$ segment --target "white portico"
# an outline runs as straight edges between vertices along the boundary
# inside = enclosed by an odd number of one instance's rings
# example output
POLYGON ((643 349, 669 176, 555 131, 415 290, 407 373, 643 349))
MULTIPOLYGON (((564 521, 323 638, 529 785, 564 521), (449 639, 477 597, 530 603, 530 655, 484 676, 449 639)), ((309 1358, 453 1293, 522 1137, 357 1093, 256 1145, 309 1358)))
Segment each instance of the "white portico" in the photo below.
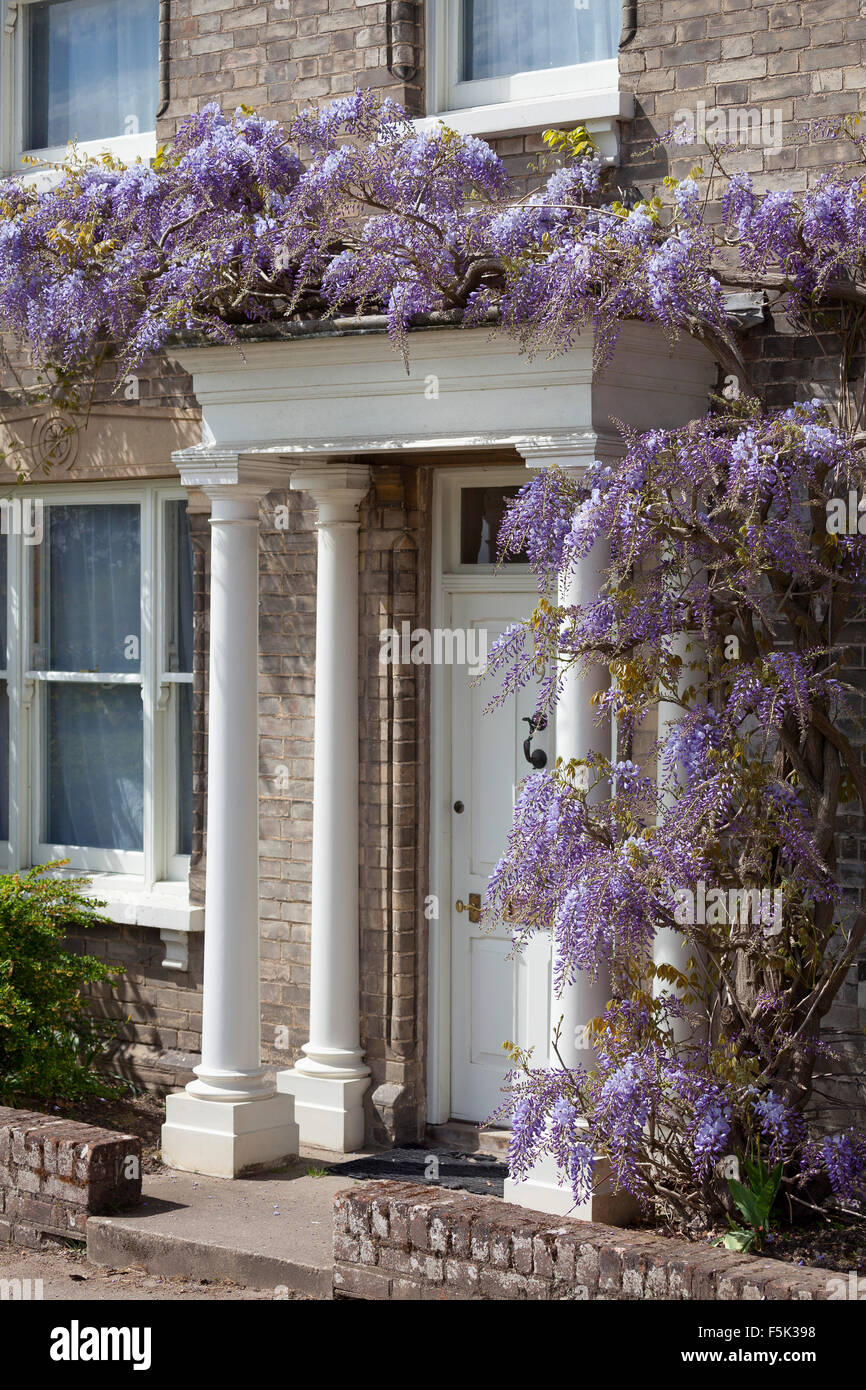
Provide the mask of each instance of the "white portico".
MULTIPOLYGON (((243 353, 220 347, 184 348, 175 354, 192 377, 203 414, 203 445, 174 456, 185 486, 203 490, 212 501, 211 632, 203 1055, 196 1082, 169 1101, 163 1153, 174 1166, 225 1175, 296 1152, 300 1143, 351 1152, 364 1141, 364 1100, 371 1081, 362 1046, 359 995, 358 793, 358 526, 374 463, 413 453, 442 457, 443 467, 484 465, 485 450, 512 451, 516 476, 551 463, 578 468, 619 445, 612 417, 640 428, 674 426, 702 413, 715 370, 707 352, 687 341, 672 352, 657 332, 638 324, 625 327, 613 362, 600 380, 593 373, 591 341, 558 358, 527 360, 504 335, 448 328, 412 332, 408 376, 383 332, 355 329, 243 344, 243 353), (259 1047, 256 758, 255 524, 260 500, 269 490, 290 486, 315 502, 317 534, 316 648, 309 1038, 296 1061, 270 1084, 264 1078, 259 1047)), ((453 799, 435 729, 441 727, 434 679, 432 711, 430 893, 449 908, 429 923, 428 1119, 438 1123, 449 1118, 452 1065, 451 885, 447 875, 447 838, 438 831, 453 799)), ((605 733, 594 726, 589 690, 574 681, 557 716, 556 752, 575 758, 605 743, 605 733)), ((551 1003, 580 1049, 580 1028, 599 1012, 604 984, 574 986, 567 1000, 551 1003)), ((577 602, 594 591, 603 557, 594 553, 578 570, 566 599, 577 602)), ((527 1184, 511 1195, 529 1206, 546 1204, 543 1187, 527 1184)))

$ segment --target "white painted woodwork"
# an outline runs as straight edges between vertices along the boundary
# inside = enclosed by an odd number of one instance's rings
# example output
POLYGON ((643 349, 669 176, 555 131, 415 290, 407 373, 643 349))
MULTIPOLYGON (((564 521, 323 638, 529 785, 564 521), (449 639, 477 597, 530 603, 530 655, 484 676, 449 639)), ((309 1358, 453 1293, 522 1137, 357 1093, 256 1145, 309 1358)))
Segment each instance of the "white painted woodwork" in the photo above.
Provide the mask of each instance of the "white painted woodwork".
POLYGON ((412 332, 408 374, 384 332, 347 332, 278 341, 244 342, 242 356, 236 348, 216 346, 176 349, 172 355, 193 376, 195 393, 203 408, 203 444, 174 454, 175 461, 192 475, 199 461, 234 468, 238 453, 281 458, 300 466, 304 456, 337 457, 360 453, 398 453, 408 449, 473 449, 508 444, 519 450, 565 447, 591 457, 597 446, 619 441, 612 416, 639 428, 665 427, 703 413, 715 370, 709 353, 689 339, 671 348, 651 325, 625 324, 611 364, 602 376, 593 370, 592 335, 588 331, 571 351, 550 359, 543 352, 529 360, 504 333, 444 328, 412 332))
POLYGON ((586 126, 606 159, 614 159, 619 149, 618 122, 634 117, 634 96, 621 90, 616 57, 555 68, 520 72, 490 79, 467 82, 459 80, 460 48, 459 0, 428 0, 426 7, 427 111, 434 114, 416 121, 417 128, 434 128, 442 121, 460 133, 490 137, 511 135, 539 129, 586 126))
MULTIPOLYGON (((468 911, 458 912, 454 904, 476 893, 483 902, 490 875, 505 848, 512 823, 515 793, 530 769, 522 748, 529 729, 521 720, 535 712, 534 688, 529 687, 501 707, 484 713, 498 685, 489 678, 475 684, 464 665, 450 667, 451 707, 451 891, 450 900, 452 981, 451 1114, 456 1119, 484 1122, 505 1100, 502 1086, 509 1064, 501 1044, 507 1041, 534 1048, 536 1058, 546 1057, 549 1044, 550 995, 550 945, 547 936, 535 937, 522 954, 514 955, 510 925, 502 923, 494 929, 470 922, 468 911), (459 800, 466 808, 459 815, 452 807, 459 800)), ((487 581, 491 592, 453 594, 449 627, 468 631, 484 629, 490 645, 511 623, 529 616, 538 598, 534 590, 497 594, 495 575, 487 581)), ((552 749, 550 729, 533 737, 532 748, 552 749)))

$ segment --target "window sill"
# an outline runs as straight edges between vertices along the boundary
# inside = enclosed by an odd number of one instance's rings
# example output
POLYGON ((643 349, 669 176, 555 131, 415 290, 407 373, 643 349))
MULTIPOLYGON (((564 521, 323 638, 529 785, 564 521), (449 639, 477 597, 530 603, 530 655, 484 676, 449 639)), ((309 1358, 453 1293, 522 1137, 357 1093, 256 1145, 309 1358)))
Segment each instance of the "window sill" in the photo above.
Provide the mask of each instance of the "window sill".
POLYGON ((620 121, 633 119, 634 99, 632 93, 616 90, 574 92, 570 94, 536 97, 446 111, 415 120, 416 129, 423 130, 436 128, 440 121, 462 134, 490 137, 513 136, 555 127, 572 127, 583 123, 599 144, 603 157, 615 160, 618 146, 616 125, 620 121))
POLYGON ((90 884, 84 895, 106 903, 103 913, 117 924, 148 927, 158 929, 167 952, 161 966, 167 969, 185 971, 188 967, 188 937, 190 933, 204 931, 204 907, 190 903, 187 883, 164 882, 145 890, 140 880, 122 875, 97 873, 89 875, 90 884))
MULTIPOLYGON (((128 165, 134 164, 139 157, 146 165, 155 158, 157 150, 156 132, 152 131, 136 135, 120 136, 81 142, 76 147, 79 155, 97 158, 104 153, 108 153, 128 165)), ((18 174, 26 184, 36 182, 38 188, 49 187, 59 179, 58 170, 33 168, 19 163, 18 174)), ((31 157, 45 164, 58 164, 67 159, 70 151, 68 145, 21 151, 21 157, 31 157)))

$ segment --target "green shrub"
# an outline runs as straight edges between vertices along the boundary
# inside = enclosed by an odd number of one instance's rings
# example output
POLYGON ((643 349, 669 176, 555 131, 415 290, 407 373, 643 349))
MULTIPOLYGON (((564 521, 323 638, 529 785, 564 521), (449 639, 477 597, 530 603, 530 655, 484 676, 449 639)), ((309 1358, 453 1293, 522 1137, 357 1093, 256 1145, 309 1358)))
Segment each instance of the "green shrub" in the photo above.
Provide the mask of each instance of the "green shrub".
POLYGON ((108 921, 97 909, 105 905, 82 895, 86 878, 53 879, 45 875, 56 863, 22 872, 0 875, 0 1100, 8 1103, 18 1096, 43 1100, 74 1099, 95 1093, 110 1094, 118 1089, 93 1065, 117 1027, 116 1022, 93 1016, 83 991, 87 984, 115 979, 121 970, 101 960, 72 953, 63 946, 69 928, 88 928, 108 921))

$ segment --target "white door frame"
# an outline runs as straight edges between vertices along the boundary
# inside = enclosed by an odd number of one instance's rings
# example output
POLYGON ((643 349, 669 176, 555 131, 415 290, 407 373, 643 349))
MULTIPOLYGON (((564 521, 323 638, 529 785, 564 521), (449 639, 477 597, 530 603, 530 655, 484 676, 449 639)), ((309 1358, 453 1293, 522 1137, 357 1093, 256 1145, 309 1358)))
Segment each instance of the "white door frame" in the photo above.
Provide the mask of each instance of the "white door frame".
MULTIPOLYGON (((428 982, 427 1114, 428 1124, 444 1124, 451 1116, 451 806, 448 798, 451 787, 450 667, 434 664, 431 668, 430 731, 430 827, 429 894, 437 900, 439 916, 429 919, 428 982)), ((438 468, 434 471, 431 561, 431 628, 446 627, 452 598, 454 594, 523 592, 535 582, 527 567, 501 569, 494 575, 494 566, 461 566, 457 563, 459 535, 459 487, 485 484, 519 486, 531 476, 526 464, 516 461, 513 465, 483 464, 438 468)))

